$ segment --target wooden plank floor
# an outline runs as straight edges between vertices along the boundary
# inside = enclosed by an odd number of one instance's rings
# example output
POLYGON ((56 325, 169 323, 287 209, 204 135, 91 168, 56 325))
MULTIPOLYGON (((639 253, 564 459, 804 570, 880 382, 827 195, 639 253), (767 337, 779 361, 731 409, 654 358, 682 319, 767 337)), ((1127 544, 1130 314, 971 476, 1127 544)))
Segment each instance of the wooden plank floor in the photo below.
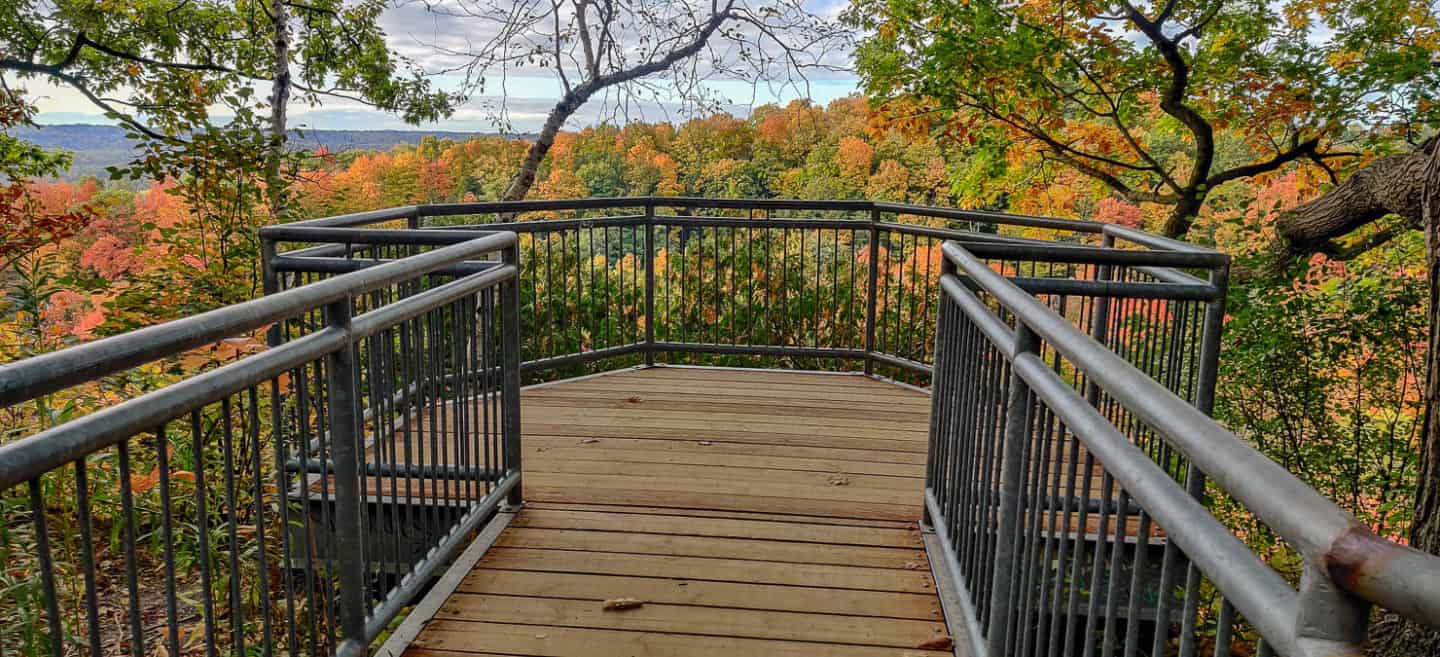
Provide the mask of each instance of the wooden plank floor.
POLYGON ((416 657, 511 655, 567 657, 720 657, 775 655, 785 657, 941 657, 950 651, 923 649, 947 632, 917 525, 922 495, 929 398, 920 393, 854 376, 656 367, 531 388, 523 393, 525 507, 414 640, 406 654, 416 657), (604 601, 617 598, 643 599, 643 607, 620 611, 604 610, 604 601))

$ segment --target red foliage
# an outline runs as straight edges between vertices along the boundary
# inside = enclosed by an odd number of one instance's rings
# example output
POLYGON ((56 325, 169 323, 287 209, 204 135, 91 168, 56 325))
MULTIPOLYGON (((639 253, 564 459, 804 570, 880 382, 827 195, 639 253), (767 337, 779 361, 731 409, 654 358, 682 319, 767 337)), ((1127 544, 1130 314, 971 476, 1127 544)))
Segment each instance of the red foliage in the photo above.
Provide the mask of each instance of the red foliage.
POLYGON ((13 183, 0 189, 0 260, 7 264, 25 256, 44 246, 55 244, 77 233, 93 220, 93 216, 85 207, 56 210, 44 207, 48 204, 31 195, 25 183, 13 183))
POLYGON ((1099 221, 1117 224, 1133 228, 1140 228, 1143 220, 1142 213, 1140 208, 1125 201, 1114 197, 1108 197, 1098 202, 1095 218, 1099 221))

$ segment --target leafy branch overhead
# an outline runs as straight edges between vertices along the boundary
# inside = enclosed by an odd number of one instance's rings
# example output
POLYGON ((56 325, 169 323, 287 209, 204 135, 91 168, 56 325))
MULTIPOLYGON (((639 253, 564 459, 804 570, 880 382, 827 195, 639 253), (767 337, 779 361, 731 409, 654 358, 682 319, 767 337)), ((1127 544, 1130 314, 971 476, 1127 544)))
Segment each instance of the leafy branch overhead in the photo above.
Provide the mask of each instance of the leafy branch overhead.
POLYGON ((804 0, 761 2, 746 0, 410 0, 445 21, 460 21, 473 36, 462 45, 431 44, 443 62, 438 72, 462 76, 466 94, 499 94, 502 104, 494 110, 495 119, 503 125, 508 119, 506 82, 511 75, 553 75, 559 94, 503 198, 510 201, 525 197, 534 183, 539 166, 565 123, 584 105, 593 101, 601 104, 601 114, 632 118, 643 103, 673 106, 683 113, 716 111, 731 101, 708 83, 735 82, 750 86, 751 101, 764 85, 809 94, 810 78, 843 69, 850 33, 838 23, 808 9, 804 0))
POLYGON ((1261 4, 1228 0, 1156 0, 1146 3, 1061 0, 952 2, 948 0, 859 0, 849 14, 849 21, 872 32, 857 52, 858 65, 870 95, 889 102, 899 114, 921 117, 960 138, 974 139, 974 132, 995 131, 1015 140, 1018 148, 1089 175, 1131 202, 1163 204, 1172 208, 1163 232, 1183 236, 1215 187, 1300 162, 1332 173, 1385 139, 1415 142, 1440 119, 1440 67, 1434 66, 1440 40, 1434 7, 1423 0, 1389 0, 1373 3, 1297 0, 1261 4))
POLYGON ((258 110, 264 103, 255 88, 273 82, 275 15, 286 16, 295 41, 286 66, 294 65, 293 84, 301 99, 314 104, 324 97, 346 98, 400 114, 408 121, 434 120, 448 114, 456 98, 433 89, 429 80, 410 64, 392 54, 377 23, 385 1, 311 0, 276 4, 273 0, 128 0, 100 3, 77 0, 17 0, 0 7, 0 71, 20 83, 39 78, 73 90, 143 140, 176 146, 189 143, 193 134, 217 126, 244 128, 243 122, 230 126, 230 117, 258 110))

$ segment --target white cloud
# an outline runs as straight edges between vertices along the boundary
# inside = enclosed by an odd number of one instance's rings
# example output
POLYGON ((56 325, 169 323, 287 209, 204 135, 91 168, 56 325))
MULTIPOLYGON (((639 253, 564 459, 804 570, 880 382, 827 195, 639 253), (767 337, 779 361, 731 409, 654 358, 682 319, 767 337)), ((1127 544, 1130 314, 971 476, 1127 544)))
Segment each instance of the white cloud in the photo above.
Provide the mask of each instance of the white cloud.
MULTIPOLYGON (((530 133, 538 129, 563 91, 560 84, 547 69, 512 69, 504 79, 488 85, 487 94, 473 97, 448 120, 421 126, 410 126, 397 118, 345 99, 325 98, 319 106, 292 103, 291 114, 297 124, 314 129, 423 129, 496 132, 501 108, 510 130, 530 133)), ((485 19, 449 17, 430 12, 417 2, 399 2, 381 18, 393 50, 427 71, 441 71, 461 63, 461 58, 437 50, 436 46, 461 52, 486 40, 485 19)), ((107 123, 101 112, 77 91, 33 78, 22 83, 36 103, 39 123, 107 123)), ((598 97, 575 114, 566 127, 572 129, 607 121, 648 120, 675 120, 683 118, 683 107, 677 102, 643 100, 622 106, 598 97)), ((704 83, 705 89, 724 101, 720 107, 736 115, 746 115, 754 104, 785 103, 807 93, 805 88, 771 86, 733 79, 713 79, 704 83)), ((807 95, 822 104, 857 91, 857 81, 851 74, 826 72, 811 79, 807 95)), ((810 0, 809 9, 818 15, 835 16, 846 6, 846 0, 810 0)), ((433 81, 441 89, 457 90, 465 81, 459 73, 435 75, 433 81)), ((661 78, 653 83, 663 98, 670 82, 661 78)), ((217 119, 224 116, 218 107, 217 119)))

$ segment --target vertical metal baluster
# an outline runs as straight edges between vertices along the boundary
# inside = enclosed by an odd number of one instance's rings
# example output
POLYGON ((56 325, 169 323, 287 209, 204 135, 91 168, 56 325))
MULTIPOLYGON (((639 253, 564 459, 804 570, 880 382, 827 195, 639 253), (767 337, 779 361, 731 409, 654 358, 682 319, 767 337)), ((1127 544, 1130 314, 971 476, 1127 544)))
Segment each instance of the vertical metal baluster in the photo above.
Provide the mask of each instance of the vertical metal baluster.
POLYGON ((1090 571, 1091 585, 1088 590, 1087 603, 1087 616, 1084 632, 1084 648, 1081 654, 1085 657, 1092 657, 1096 648, 1095 636, 1101 621, 1101 600, 1098 594, 1101 580, 1107 576, 1104 540, 1110 531, 1112 500, 1115 489, 1114 477, 1102 463, 1101 496, 1099 500, 1099 512, 1094 550, 1090 571))
POLYGON ((655 365, 655 203, 645 203, 645 365, 655 365))
POLYGON ((117 444, 118 473, 121 503, 122 549, 125 565, 125 577, 128 601, 128 627, 130 634, 130 655, 145 655, 144 632, 141 616, 136 547, 136 533, 129 447, 129 438, 117 444))
MULTIPOLYGON (((439 479, 442 492, 440 503, 442 526, 430 543, 445 535, 456 520, 457 507, 452 504, 455 500, 451 477, 445 476, 443 468, 453 466, 455 461, 451 452, 452 443, 460 428, 455 412, 453 387, 449 378, 451 373, 447 353, 454 341, 454 336, 447 322, 447 306, 439 306, 430 311, 437 343, 432 348, 439 393, 437 399, 441 419, 435 433, 438 437, 438 452, 433 461, 433 475, 439 479)), ((576 318, 566 317, 567 323, 574 326, 576 318)), ((562 271, 562 279, 569 276, 562 271)))
POLYGON ((47 519, 45 515, 46 506, 44 501, 42 480, 38 477, 28 481, 32 522, 40 571, 40 577, 46 611, 49 646, 52 657, 61 657, 64 652, 64 634, 55 579, 53 557, 51 552, 47 519))
POLYGON ((876 350, 876 325, 879 254, 879 233, 880 214, 878 210, 871 209, 868 232, 868 256, 866 286, 866 305, 864 327, 864 348, 866 355, 864 369, 865 375, 873 375, 875 361, 873 355, 876 350))
POLYGON ((77 521, 80 544, 79 555, 81 564, 87 632, 87 637, 92 656, 101 654, 102 648, 94 557, 94 544, 92 534, 92 517, 90 505, 90 494, 87 469, 85 458, 74 461, 75 473, 77 521))
POLYGON ((1141 611, 1140 604, 1146 579, 1146 571, 1148 567, 1149 542, 1152 534, 1152 522, 1150 516, 1142 506, 1139 510, 1139 524, 1135 543, 1126 619, 1126 632, 1123 657, 1136 657, 1139 647, 1141 624, 1139 620, 1141 611))
POLYGON ((848 342, 840 339, 839 318, 840 313, 839 298, 839 229, 831 230, 832 236, 832 249, 829 262, 829 267, 831 275, 831 303, 828 307, 829 315, 830 347, 841 348, 847 346, 848 342))
POLYGON ((222 431, 223 484, 226 498, 226 530, 230 571, 228 575, 232 641, 237 654, 245 655, 245 616, 241 594, 241 573, 239 560, 238 515, 239 509, 235 477, 234 440, 231 397, 227 396, 221 399, 222 431))
POLYGON ((720 228, 718 225, 711 228, 713 251, 713 258, 711 270, 712 295, 711 300, 711 308, 714 314, 714 320, 710 322, 711 330, 710 344, 718 344, 722 342, 720 334, 721 328, 721 280, 722 276, 720 252, 721 242, 720 228))
POLYGON ((1119 490, 1117 507, 1115 515, 1112 551, 1108 569, 1106 606, 1102 634, 1102 657, 1109 657, 1114 654, 1116 639, 1116 625, 1119 608, 1120 585, 1116 582, 1120 579, 1121 567, 1124 556, 1125 538, 1127 534, 1130 510, 1130 497, 1122 486, 1119 490))
POLYGON ((155 430, 156 441, 158 484, 160 490, 165 592, 168 649, 170 655, 179 655, 179 634, 174 552, 174 540, 168 457, 169 444, 164 424, 155 430))
MULTIPOLYGON (((262 460, 261 454, 263 446, 260 435, 259 394, 256 385, 247 389, 248 417, 248 438, 250 442, 250 463, 253 479, 251 488, 257 547, 256 553, 261 619, 261 637, 262 655, 268 657, 274 653, 274 636, 268 562, 267 552, 269 548, 265 533, 266 521, 264 511, 266 504, 263 493, 262 460)), ((279 414, 278 406, 271 409, 272 413, 279 414)), ((288 528, 282 527, 282 533, 288 528)))
POLYGON ((792 331, 792 325, 789 310, 789 291, 790 283, 789 272, 788 243, 789 229, 788 225, 782 227, 781 240, 782 244, 781 257, 781 282, 779 288, 781 311, 781 322, 777 323, 779 330, 777 343, 783 340, 783 344, 790 344, 789 335, 792 331))
POLYGON ((216 626, 209 544, 209 524, 207 498, 207 488, 205 481, 204 447, 201 426, 201 418, 199 410, 193 410, 190 415, 190 426, 192 441, 194 477, 194 491, 196 510, 196 528, 199 556, 198 561, 201 577, 201 595, 206 654, 212 657, 218 654, 216 642, 216 626))
MULTIPOLYGON (((1091 494, 1095 461, 1093 454, 1086 448, 1083 468, 1079 474, 1081 485, 1081 496, 1077 505, 1079 511, 1075 524, 1073 543, 1073 555, 1071 564, 1070 589, 1067 604, 1067 619, 1063 654, 1068 656, 1073 654, 1077 632, 1085 631, 1078 627, 1079 599, 1085 551, 1089 507, 1092 501, 1091 494)), ((1090 646, 1088 633, 1082 639, 1090 646)), ((1095 549, 1099 549, 1098 543, 1095 549)))
MULTIPOLYGON (((299 653, 298 624, 295 601, 296 595, 294 572, 294 553, 291 543, 293 529, 290 519, 289 482, 286 467, 289 458, 286 447, 286 433, 282 426, 284 411, 282 404, 281 386, 278 377, 270 380, 271 390, 272 438, 275 458, 274 473, 278 500, 279 530, 281 545, 280 566, 285 598, 286 625, 285 630, 286 648, 291 655, 299 653)), ((291 371, 289 380, 298 390, 304 387, 303 369, 291 371)), ((298 457, 303 460, 309 456, 302 451, 298 457)), ((299 476, 302 482, 305 477, 303 473, 299 476)))
POLYGON ((736 226, 731 226, 728 231, 730 236, 730 246, 728 268, 730 276, 730 287, 725 298, 730 310, 729 324, 730 342, 733 346, 740 344, 736 327, 736 315, 739 309, 739 305, 735 298, 739 289, 736 284, 737 253, 736 236, 736 226))
MULTIPOLYGON (((819 231, 815 231, 816 245, 814 262, 815 274, 814 280, 815 286, 813 300, 813 306, 811 346, 818 347, 820 343, 821 324, 823 315, 821 307, 823 303, 821 247, 822 235, 819 231)), ((804 243, 805 233, 802 228, 802 247, 804 243)))
POLYGON ((1232 645, 1235 615, 1232 603, 1222 595, 1219 614, 1216 623, 1214 657, 1230 657, 1232 645))

